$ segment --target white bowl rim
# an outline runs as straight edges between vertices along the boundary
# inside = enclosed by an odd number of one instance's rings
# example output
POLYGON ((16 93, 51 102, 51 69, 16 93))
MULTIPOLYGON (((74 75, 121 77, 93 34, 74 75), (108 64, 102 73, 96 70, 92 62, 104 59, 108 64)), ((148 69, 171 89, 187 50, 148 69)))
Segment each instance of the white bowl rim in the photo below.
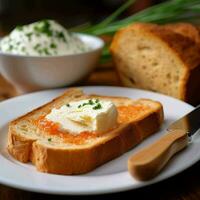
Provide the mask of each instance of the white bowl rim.
POLYGON ((73 34, 77 35, 79 37, 85 37, 89 39, 96 40, 96 41, 98 44, 96 48, 92 48, 89 50, 84 52, 72 54, 60 55, 41 56, 23 55, 15 54, 11 53, 3 52, 0 51, 0 56, 6 56, 22 58, 44 59, 49 58, 47 59, 56 58, 71 57, 83 55, 92 53, 93 52, 98 51, 102 49, 105 43, 104 42, 100 37, 94 36, 89 34, 74 32, 73 34))

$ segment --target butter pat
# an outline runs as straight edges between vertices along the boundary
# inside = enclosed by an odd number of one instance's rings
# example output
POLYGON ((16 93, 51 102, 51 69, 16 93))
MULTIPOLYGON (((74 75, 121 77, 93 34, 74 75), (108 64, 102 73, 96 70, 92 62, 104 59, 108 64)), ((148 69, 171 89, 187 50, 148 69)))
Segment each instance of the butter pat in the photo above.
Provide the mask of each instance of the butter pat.
POLYGON ((117 123, 117 119, 118 115, 117 110, 115 105, 110 101, 95 99, 86 99, 88 100, 83 100, 71 102, 68 104, 64 105, 58 109, 52 109, 52 110, 46 117, 46 119, 54 122, 59 124, 61 130, 67 131, 73 134, 80 134, 80 133, 85 131, 94 132, 100 134, 104 133, 109 130, 115 127, 117 123))

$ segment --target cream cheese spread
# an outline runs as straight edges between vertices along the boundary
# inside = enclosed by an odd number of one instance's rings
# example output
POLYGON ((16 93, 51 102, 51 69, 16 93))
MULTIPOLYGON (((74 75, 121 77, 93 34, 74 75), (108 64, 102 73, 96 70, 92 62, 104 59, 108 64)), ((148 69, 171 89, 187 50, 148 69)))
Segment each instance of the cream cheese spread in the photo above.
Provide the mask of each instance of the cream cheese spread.
POLYGON ((22 26, 18 26, 7 36, 3 38, 0 42, 0 50, 5 53, 10 53, 19 55, 38 56, 51 56, 62 55, 75 54, 85 52, 91 48, 86 44, 76 35, 67 31, 63 26, 52 20, 44 20, 27 25, 22 26))
POLYGON ((46 119, 54 122, 59 124, 61 130, 67 131, 73 134, 78 134, 85 131, 93 132, 101 134, 113 128, 117 125, 117 121, 118 113, 115 105, 110 101, 103 100, 97 99, 86 99, 88 100, 83 100, 71 102, 68 104, 64 105, 57 109, 52 109, 50 113, 46 115, 46 119))

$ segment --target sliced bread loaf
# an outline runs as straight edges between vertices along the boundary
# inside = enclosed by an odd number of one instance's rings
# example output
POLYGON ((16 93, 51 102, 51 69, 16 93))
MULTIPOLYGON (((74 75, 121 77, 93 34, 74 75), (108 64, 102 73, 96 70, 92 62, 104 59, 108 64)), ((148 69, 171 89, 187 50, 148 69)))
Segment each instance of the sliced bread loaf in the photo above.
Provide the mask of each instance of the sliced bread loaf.
POLYGON ((122 82, 125 86, 141 88, 163 93, 180 99, 188 102, 192 104, 196 104, 200 102, 200 94, 198 94, 200 89, 200 45, 196 42, 198 39, 198 31, 194 28, 196 30, 185 32, 182 30, 188 29, 188 25, 178 25, 176 31, 173 27, 176 25, 162 26, 152 24, 140 23, 136 23, 117 32, 113 40, 110 48, 117 71, 122 82), (197 39, 191 39, 195 37, 197 39))

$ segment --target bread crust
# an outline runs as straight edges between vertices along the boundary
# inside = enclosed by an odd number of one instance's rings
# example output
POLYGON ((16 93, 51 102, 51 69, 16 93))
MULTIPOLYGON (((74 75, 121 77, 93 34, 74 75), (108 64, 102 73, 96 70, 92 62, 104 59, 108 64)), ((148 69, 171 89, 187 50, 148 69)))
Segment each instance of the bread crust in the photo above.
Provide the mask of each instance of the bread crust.
POLYGON ((189 38, 197 43, 199 43, 200 45, 200 31, 198 27, 194 25, 193 24, 180 22, 180 23, 167 24, 163 26, 165 29, 166 27, 166 29, 171 31, 182 35, 189 38))
POLYGON ((14 131, 12 126, 9 126, 8 137, 8 144, 7 148, 9 152, 13 157, 22 162, 28 162, 30 160, 32 145, 34 141, 33 139, 26 138, 18 134, 14 131))
MULTIPOLYGON (((159 102, 155 102, 155 108, 135 121, 122 125, 117 129, 112 131, 106 139, 99 143, 79 149, 80 148, 65 148, 53 147, 42 144, 39 140, 21 136, 15 130, 13 126, 21 120, 28 117, 40 109, 51 108, 53 104, 63 98, 63 95, 62 95, 51 102, 11 122, 9 126, 8 149, 9 152, 13 157, 22 162, 27 162, 31 161, 36 167, 39 171, 43 172, 59 174, 80 174, 88 172, 94 169, 98 166, 104 163, 117 157, 125 152, 129 150, 150 135, 156 132, 160 127, 163 121, 163 110, 162 106, 159 102)), ((77 93, 77 97, 83 94, 81 92, 73 89, 67 91, 64 95, 71 95, 77 93)), ((120 99, 113 97, 117 101, 120 99)))

